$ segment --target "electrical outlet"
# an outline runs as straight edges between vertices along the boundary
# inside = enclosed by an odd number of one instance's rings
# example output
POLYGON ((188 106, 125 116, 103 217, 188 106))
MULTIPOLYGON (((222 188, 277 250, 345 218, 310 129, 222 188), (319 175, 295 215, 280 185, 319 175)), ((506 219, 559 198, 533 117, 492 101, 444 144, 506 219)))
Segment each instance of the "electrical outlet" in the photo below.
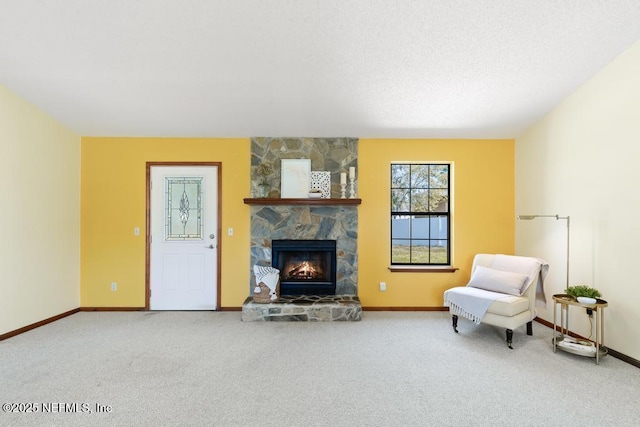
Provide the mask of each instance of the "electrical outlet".
POLYGON ((117 291, 117 282, 112 282, 111 285, 111 291, 117 291))
POLYGON ((379 290, 382 291, 386 291, 386 283, 384 282, 380 282, 379 285, 379 290))

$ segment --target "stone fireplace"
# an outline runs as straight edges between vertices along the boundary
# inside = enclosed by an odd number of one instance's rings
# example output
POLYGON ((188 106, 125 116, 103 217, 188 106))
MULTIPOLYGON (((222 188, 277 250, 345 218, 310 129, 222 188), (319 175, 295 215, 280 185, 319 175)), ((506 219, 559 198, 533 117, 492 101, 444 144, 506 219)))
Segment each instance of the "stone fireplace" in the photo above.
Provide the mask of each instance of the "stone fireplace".
MULTIPOLYGON (((250 258, 251 282, 249 286, 250 295, 255 286, 253 265, 273 266, 273 255, 272 240, 334 240, 336 245, 335 295, 357 296, 358 271, 357 244, 358 210, 357 206, 340 205, 307 206, 295 205, 265 205, 251 205, 251 254, 250 258)), ((311 159, 311 170, 316 171, 331 171, 331 198, 340 199, 340 172, 347 172, 351 166, 357 167, 357 150, 358 140, 353 138, 251 138, 251 155, 252 195, 256 196, 255 184, 259 181, 255 171, 261 163, 269 163, 275 172, 267 179, 271 190, 269 197, 279 198, 281 159, 311 159)))
MULTIPOLYGON (((251 261, 250 268, 253 273, 253 265, 273 266, 273 255, 272 242, 279 240, 333 240, 336 244, 336 265, 335 270, 336 280, 335 295, 357 295, 357 207, 345 206, 309 207, 293 206, 251 206, 251 261)), ((251 290, 255 285, 255 279, 252 274, 251 290)))
POLYGON ((362 309, 357 293, 358 275, 357 245, 358 241, 358 210, 359 200, 347 201, 340 200, 340 173, 348 171, 350 167, 357 167, 357 139, 349 138, 251 138, 251 159, 252 197, 244 202, 250 204, 251 226, 250 234, 251 238, 250 267, 252 272, 249 295, 242 308, 242 321, 346 321, 360 320, 362 309), (311 159, 311 171, 330 171, 330 199, 296 199, 294 203, 280 197, 280 172, 282 159, 311 159), (272 303, 257 303, 253 301, 252 293, 255 286, 254 265, 271 266, 281 271, 280 298, 272 303), (266 178, 257 176, 258 166, 267 163, 274 172, 266 178), (262 193, 265 185, 270 188, 266 199, 252 199, 262 193))

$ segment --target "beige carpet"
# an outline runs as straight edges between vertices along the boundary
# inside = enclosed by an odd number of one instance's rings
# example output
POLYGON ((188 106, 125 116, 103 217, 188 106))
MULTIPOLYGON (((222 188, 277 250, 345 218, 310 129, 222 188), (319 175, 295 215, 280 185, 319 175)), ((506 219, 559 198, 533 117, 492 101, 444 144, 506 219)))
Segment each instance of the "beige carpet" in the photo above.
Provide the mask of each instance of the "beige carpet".
POLYGON ((82 312, 0 343, 0 401, 17 410, 37 409, 38 413, 0 413, 0 426, 41 425, 131 425, 310 426, 538 425, 553 426, 589 425, 640 426, 640 370, 608 355, 596 367, 594 360, 551 350, 551 329, 534 322, 534 337, 525 336, 524 327, 514 332, 514 351, 506 347, 503 330, 460 319, 459 334, 453 333, 448 312, 365 312, 361 322, 298 323, 294 322, 242 323, 238 312, 82 312), (97 414, 95 405, 111 406, 111 412, 97 414))

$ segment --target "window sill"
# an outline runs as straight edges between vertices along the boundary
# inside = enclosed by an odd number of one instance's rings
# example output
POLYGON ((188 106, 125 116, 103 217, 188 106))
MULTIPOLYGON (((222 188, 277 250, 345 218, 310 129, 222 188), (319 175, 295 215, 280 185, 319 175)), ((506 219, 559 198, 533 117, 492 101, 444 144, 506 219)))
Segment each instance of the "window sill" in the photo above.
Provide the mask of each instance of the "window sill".
POLYGON ((460 269, 455 267, 449 266, 394 266, 396 265, 388 267, 392 273, 397 272, 405 272, 428 273, 453 273, 460 269))

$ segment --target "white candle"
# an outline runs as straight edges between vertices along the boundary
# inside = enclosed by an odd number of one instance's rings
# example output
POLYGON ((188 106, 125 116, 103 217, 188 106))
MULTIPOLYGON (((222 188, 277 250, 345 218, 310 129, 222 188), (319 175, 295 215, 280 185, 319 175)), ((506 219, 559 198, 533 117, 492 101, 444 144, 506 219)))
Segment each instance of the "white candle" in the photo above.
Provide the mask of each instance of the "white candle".
POLYGON ((349 170, 349 176, 351 180, 355 179, 355 167, 350 167, 349 170))
POLYGON ((346 173, 342 172, 344 173, 341 173, 340 179, 340 183, 342 184, 346 184, 347 180, 346 173))

